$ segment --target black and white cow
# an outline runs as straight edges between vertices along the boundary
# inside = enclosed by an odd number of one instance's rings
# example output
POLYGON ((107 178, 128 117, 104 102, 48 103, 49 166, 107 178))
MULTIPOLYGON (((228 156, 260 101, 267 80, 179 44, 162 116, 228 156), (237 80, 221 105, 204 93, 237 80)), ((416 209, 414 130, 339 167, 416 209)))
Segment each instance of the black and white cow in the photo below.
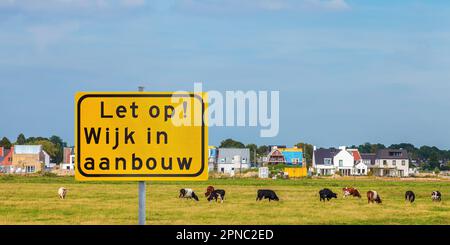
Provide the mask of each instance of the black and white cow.
POLYGON ((261 189, 257 191, 257 196, 256 201, 262 200, 263 198, 265 199, 269 199, 269 203, 271 200, 278 201, 279 201, 279 199, 275 192, 272 190, 265 189, 261 189))
POLYGON ((208 201, 212 201, 213 199, 217 202, 219 199, 222 204, 225 196, 225 190, 219 189, 216 190, 213 190, 209 195, 207 199, 208 201))
POLYGON ((405 201, 409 201, 409 202, 413 203, 415 199, 415 195, 414 192, 410 191, 406 191, 405 196, 405 201))
POLYGON ((179 198, 184 198, 193 199, 197 201, 199 201, 198 197, 197 196, 192 189, 186 188, 182 188, 184 189, 180 189, 179 193, 179 198))
POLYGON ((325 199, 328 201, 333 198, 337 198, 337 194, 333 192, 329 189, 327 188, 325 188, 319 191, 320 201, 325 201, 325 199))
POLYGON ((437 202, 441 201, 441 193, 438 191, 433 191, 431 195, 432 201, 439 201, 437 202))

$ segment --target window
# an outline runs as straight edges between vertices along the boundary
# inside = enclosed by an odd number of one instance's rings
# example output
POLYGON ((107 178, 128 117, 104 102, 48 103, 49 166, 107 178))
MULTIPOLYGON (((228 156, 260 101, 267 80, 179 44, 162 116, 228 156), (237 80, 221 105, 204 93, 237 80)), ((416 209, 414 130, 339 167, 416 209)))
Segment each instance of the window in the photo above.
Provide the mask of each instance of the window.
POLYGON ((339 160, 339 166, 342 167, 343 165, 343 160, 339 160))
POLYGON ((395 166, 396 166, 396 160, 392 160, 392 165, 395 166))
POLYGON ((389 156, 393 157, 392 156, 398 157, 402 155, 402 153, 397 151, 393 152, 389 152, 389 156))
POLYGON ((365 174, 365 169, 362 169, 362 173, 365 174))
POLYGON ((35 167, 33 166, 26 166, 26 171, 27 173, 31 173, 35 172, 35 167))
POLYGON ((324 158, 324 164, 327 165, 331 165, 332 163, 332 159, 330 158, 324 158))
POLYGON ((292 163, 294 164, 298 164, 299 162, 299 158, 292 158, 292 163))
POLYGON ((387 160, 383 160, 383 165, 387 165, 387 160))
POLYGON ((402 160, 401 164, 403 165, 401 166, 405 166, 406 162, 405 160, 402 160))
POLYGON ((220 161, 221 163, 225 163, 225 158, 221 158, 220 161))

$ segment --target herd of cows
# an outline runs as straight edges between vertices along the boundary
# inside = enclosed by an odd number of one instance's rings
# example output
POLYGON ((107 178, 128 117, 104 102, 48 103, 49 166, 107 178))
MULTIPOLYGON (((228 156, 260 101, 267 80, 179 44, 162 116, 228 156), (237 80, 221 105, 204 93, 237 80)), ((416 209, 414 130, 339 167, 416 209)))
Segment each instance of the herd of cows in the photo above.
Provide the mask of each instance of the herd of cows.
MULTIPOLYGON (((225 196, 225 190, 221 189, 216 189, 212 186, 208 186, 206 190, 205 196, 209 202, 213 200, 223 203, 225 196)), ((259 201, 263 199, 268 199, 270 203, 270 201, 278 201, 280 200, 275 191, 268 189, 258 189, 257 194, 256 201, 259 201)), ((192 189, 188 188, 182 188, 179 192, 179 198, 185 198, 194 200, 199 201, 198 197, 192 189)), ((329 201, 333 198, 337 198, 337 194, 327 188, 320 190, 319 193, 320 201, 329 201)), ((382 203, 381 197, 378 192, 370 189, 367 193, 367 197, 368 203, 382 203)), ((361 198, 361 194, 356 188, 350 187, 346 187, 342 189, 344 198, 350 196, 361 198)), ((405 191, 405 201, 408 201, 412 203, 415 201, 415 193, 412 191, 405 191)), ((433 191, 431 194, 431 201, 441 201, 442 197, 441 192, 437 191, 433 191)), ((60 187, 58 190, 58 195, 61 199, 65 199, 68 191, 66 187, 60 187)))
MULTIPOLYGON (((225 197, 225 190, 221 189, 216 189, 212 186, 208 186, 206 190, 205 196, 209 202, 213 200, 223 202, 225 197)), ((259 201, 263 199, 266 199, 275 201, 279 201, 279 199, 275 192, 275 191, 267 189, 259 189, 257 193, 256 201, 259 201)), ((337 198, 337 194, 327 188, 320 190, 319 193, 320 201, 329 201, 333 198, 337 198)), ((184 188, 179 190, 179 198, 183 198, 192 199, 199 201, 198 197, 192 189, 188 188, 184 188)), ((367 197, 368 203, 382 203, 381 197, 378 192, 370 189, 367 193, 367 197)), ((342 189, 344 198, 350 196, 361 198, 360 192, 355 188, 350 187, 346 187, 342 189)), ((412 191, 406 191, 405 196, 405 201, 408 201, 412 203, 415 201, 415 193, 412 191)), ((442 196, 439 191, 433 191, 431 194, 432 201, 441 201, 442 196)))

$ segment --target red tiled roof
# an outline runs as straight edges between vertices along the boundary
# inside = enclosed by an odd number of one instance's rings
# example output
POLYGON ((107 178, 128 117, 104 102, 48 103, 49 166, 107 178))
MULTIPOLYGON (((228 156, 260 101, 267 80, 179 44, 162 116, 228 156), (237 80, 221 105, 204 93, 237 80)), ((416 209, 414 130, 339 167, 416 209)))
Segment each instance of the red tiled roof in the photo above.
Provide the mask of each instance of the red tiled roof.
POLYGON ((357 161, 361 160, 361 156, 359 152, 360 151, 355 150, 357 151, 352 151, 352 155, 353 155, 355 161, 357 161))

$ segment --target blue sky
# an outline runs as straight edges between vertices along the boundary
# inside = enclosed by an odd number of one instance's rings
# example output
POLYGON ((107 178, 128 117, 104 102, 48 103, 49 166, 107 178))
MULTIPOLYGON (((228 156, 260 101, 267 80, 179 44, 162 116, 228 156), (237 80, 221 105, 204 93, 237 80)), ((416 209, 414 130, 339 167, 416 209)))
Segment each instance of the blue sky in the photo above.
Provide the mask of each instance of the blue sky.
POLYGON ((230 137, 247 143, 291 145, 302 140, 321 146, 360 144, 366 142, 378 142, 386 144, 408 142, 418 145, 435 145, 442 148, 450 148, 450 3, 446 1, 429 1, 273 0, 180 0, 156 1, 134 0, 51 0, 45 1, 23 0, 0 0, 0 100, 2 107, 0 118, 0 135, 14 140, 21 131, 27 136, 49 136, 55 134, 72 144, 73 140, 73 100, 76 91, 135 91, 138 85, 144 85, 148 91, 192 90, 194 82, 202 81, 205 90, 280 90, 280 132, 276 138, 259 138, 259 128, 210 128, 210 144, 218 144, 222 139, 230 137))

